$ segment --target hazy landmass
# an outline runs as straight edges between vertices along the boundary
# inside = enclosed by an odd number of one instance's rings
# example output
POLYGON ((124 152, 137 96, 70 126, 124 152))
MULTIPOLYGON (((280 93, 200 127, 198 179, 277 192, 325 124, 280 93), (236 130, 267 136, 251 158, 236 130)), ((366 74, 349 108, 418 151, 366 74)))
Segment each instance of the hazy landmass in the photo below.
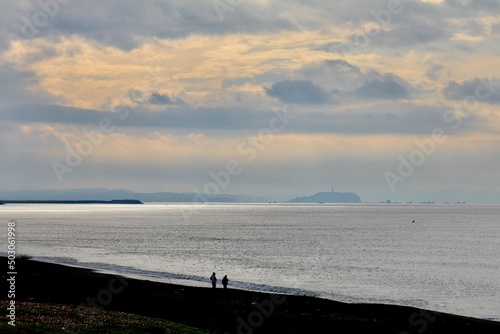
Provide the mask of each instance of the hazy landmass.
POLYGON ((266 202, 268 199, 248 196, 224 195, 210 195, 190 193, 159 192, 153 193, 140 193, 122 189, 111 190, 109 189, 99 188, 97 189, 78 189, 60 190, 12 191, 4 192, 0 191, 0 201, 18 200, 53 201, 66 200, 83 201, 87 200, 100 201, 110 201, 116 199, 138 199, 143 202, 237 202, 266 202))
POLYGON ((83 201, 87 200, 98 201, 109 201, 117 199, 137 199, 143 202, 165 202, 190 203, 213 202, 230 203, 234 202, 243 203, 247 202, 252 203, 280 202, 299 203, 356 203, 385 202, 389 200, 393 203, 419 203, 452 204, 458 203, 477 204, 500 204, 500 191, 470 191, 459 189, 445 189, 433 191, 427 191, 414 188, 406 188, 395 193, 385 192, 377 192, 359 194, 354 192, 319 192, 313 195, 292 195, 288 197, 267 195, 256 196, 227 194, 213 195, 194 193, 161 192, 149 193, 134 192, 126 189, 113 189, 97 188, 95 189, 40 190, 0 191, 0 201, 18 200, 41 201, 83 201))
POLYGON ((350 192, 335 192, 320 192, 310 196, 300 197, 295 198, 288 201, 290 203, 361 203, 361 198, 357 194, 350 192))

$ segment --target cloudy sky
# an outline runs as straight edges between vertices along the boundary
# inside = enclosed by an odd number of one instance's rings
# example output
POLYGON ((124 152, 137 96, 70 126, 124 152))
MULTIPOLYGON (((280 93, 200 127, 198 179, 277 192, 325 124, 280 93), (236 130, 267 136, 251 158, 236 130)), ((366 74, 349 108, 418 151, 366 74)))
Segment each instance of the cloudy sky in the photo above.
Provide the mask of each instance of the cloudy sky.
POLYGON ((357 192, 363 199, 372 200, 414 188, 432 190, 455 187, 470 190, 500 190, 500 2, 496 0, 240 0, 155 1, 111 0, 68 0, 14 1, 0 0, 0 118, 1 190, 89 188, 100 187, 147 192, 165 191, 222 193, 292 197, 331 189, 357 192))

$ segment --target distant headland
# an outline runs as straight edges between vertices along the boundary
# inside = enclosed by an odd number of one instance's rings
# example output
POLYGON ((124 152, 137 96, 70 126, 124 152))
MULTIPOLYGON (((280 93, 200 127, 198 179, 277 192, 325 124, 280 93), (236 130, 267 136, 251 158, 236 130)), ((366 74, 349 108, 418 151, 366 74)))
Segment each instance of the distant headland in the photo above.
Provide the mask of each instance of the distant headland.
MULTIPOLYGON (((13 191, 0 191, 0 203, 11 204, 141 204, 149 202, 165 202, 198 203, 202 202, 223 203, 261 203, 272 202, 272 199, 265 196, 251 196, 224 194, 214 195, 194 193, 177 193, 169 192, 147 193, 138 193, 123 189, 111 190, 103 188, 96 189, 77 189, 55 190, 35 190, 13 191)), ((278 202, 295 203, 361 203, 361 198, 357 194, 350 192, 336 192, 332 190, 331 192, 320 192, 310 196, 299 197, 291 199, 289 198, 283 198, 278 202)))
POLYGON ((290 203, 361 203, 361 198, 357 194, 350 192, 336 192, 333 191, 329 192, 320 192, 310 196, 300 197, 295 198, 288 201, 290 203))
MULTIPOLYGON (((420 204, 500 204, 500 191, 469 191, 458 189, 445 189, 433 191, 425 191, 412 188, 406 191, 401 190, 398 194, 382 192, 366 192, 361 195, 363 199, 355 193, 349 192, 320 192, 314 195, 294 198, 290 195, 270 195, 266 194, 238 195, 225 193, 221 194, 163 192, 148 193, 136 192, 124 189, 86 188, 87 189, 31 190, 0 190, 0 206, 3 202, 14 201, 21 203, 40 203, 44 202, 51 203, 58 201, 77 201, 77 203, 105 203, 117 199, 136 199, 141 202, 174 203, 272 203, 358 203, 385 203, 389 197, 391 203, 420 204)), ((297 189, 294 189, 294 196, 304 196, 300 193, 296 193, 297 189)))

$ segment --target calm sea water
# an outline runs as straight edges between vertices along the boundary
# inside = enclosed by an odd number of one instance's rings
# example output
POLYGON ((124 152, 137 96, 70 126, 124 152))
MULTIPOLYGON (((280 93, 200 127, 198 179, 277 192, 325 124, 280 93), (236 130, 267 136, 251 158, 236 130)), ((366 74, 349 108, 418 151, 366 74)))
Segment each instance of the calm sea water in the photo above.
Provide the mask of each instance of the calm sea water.
MULTIPOLYGON (((48 261, 78 265, 114 271, 161 281, 182 282, 186 284, 209 286, 209 276, 214 270, 220 279, 226 273, 233 288, 274 291, 313 295, 340 301, 408 305, 457 314, 500 321, 500 205, 319 205, 217 204, 199 205, 147 204, 143 205, 8 205, 0 207, 0 218, 6 232, 8 220, 16 220, 18 252, 48 261)), ((6 254, 6 238, 1 238, 0 253, 6 254)))

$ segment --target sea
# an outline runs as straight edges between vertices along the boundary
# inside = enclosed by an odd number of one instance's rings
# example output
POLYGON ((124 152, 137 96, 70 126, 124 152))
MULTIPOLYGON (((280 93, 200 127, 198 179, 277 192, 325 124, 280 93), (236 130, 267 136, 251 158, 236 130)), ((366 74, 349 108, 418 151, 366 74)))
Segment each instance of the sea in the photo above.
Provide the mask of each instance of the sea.
MULTIPOLYGON (((375 303, 403 305, 496 321, 500 321, 500 205, 362 204, 343 205, 339 204, 194 204, 148 203, 143 205, 73 204, 12 204, 0 206, 0 218, 6 236, 8 221, 16 222, 16 243, 18 256, 26 255, 38 260, 96 269, 100 271, 118 273, 130 277, 195 286, 210 286, 209 276, 215 271, 220 281, 225 274, 229 277, 229 288, 313 296, 351 303, 375 303)), ((7 251, 7 237, 0 239, 0 254, 5 255, 7 251)))

